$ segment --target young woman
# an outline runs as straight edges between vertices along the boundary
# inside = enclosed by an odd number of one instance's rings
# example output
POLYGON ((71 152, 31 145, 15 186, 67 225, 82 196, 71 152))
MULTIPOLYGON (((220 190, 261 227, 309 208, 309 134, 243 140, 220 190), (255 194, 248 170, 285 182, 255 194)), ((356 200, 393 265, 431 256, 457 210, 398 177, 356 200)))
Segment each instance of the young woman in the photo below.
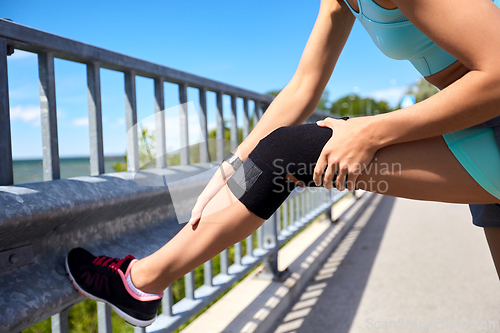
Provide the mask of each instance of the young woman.
POLYGON ((385 181, 384 194, 415 199, 470 204, 474 223, 483 227, 498 271, 500 267, 500 119, 500 65, 497 59, 500 52, 500 0, 322 0, 318 17, 294 77, 273 102, 251 134, 241 143, 234 155, 228 156, 198 199, 190 221, 179 233, 158 251, 139 261, 130 256, 119 260, 103 256, 97 257, 78 247, 68 254, 66 266, 75 287, 86 296, 109 303, 117 313, 134 325, 145 326, 154 321, 163 290, 173 282, 233 244, 253 233, 279 206, 295 186, 320 186, 377 191, 376 182, 385 181), (429 82, 441 89, 439 93, 413 106, 386 114, 343 120, 328 118, 317 124, 299 125, 309 117, 318 103, 356 18, 363 24, 377 45, 386 55, 398 59, 408 59, 429 82), (372 166, 397 163, 402 167, 393 173, 374 174, 372 166), (305 164, 311 166, 307 172, 298 169, 305 164))

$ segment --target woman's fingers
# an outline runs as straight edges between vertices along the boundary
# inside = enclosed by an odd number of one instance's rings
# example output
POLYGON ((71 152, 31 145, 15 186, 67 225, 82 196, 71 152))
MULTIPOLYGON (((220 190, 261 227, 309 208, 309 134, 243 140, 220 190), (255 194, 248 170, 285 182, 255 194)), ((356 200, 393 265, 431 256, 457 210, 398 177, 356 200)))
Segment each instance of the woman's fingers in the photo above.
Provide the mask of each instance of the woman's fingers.
POLYGON ((201 212, 195 212, 193 211, 191 215, 191 217, 188 223, 191 225, 195 225, 196 224, 200 221, 201 217, 201 212))
POLYGON ((331 119, 333 118, 325 118, 324 120, 320 120, 316 122, 317 125, 321 127, 328 127, 333 129, 333 124, 331 124, 331 119))
POLYGON ((316 186, 320 186, 322 183, 323 173, 325 169, 328 165, 327 158, 324 153, 325 152, 322 152, 319 157, 314 170, 313 176, 313 180, 316 186))
POLYGON ((354 170, 350 171, 347 175, 347 180, 346 185, 347 183, 347 189, 350 191, 354 191, 356 186, 357 178, 359 177, 360 173, 359 169, 354 170))
POLYGON ((349 191, 353 191, 356 189, 356 185, 358 177, 361 175, 362 171, 366 168, 366 164, 364 163, 356 163, 349 167, 347 178, 347 188, 349 191))
POLYGON ((344 120, 344 121, 348 119, 348 117, 343 117, 339 119, 334 118, 330 117, 325 118, 325 119, 317 121, 316 124, 321 127, 328 127, 332 129, 333 129, 335 122, 340 120, 344 120))
POLYGON ((193 209, 192 210, 191 217, 188 223, 191 225, 195 225, 196 224, 200 221, 202 214, 203 210, 208 202, 209 201, 204 200, 199 197, 198 198, 193 209))
POLYGON ((335 183, 337 190, 342 191, 345 189, 345 183, 348 172, 348 167, 345 165, 341 165, 343 166, 339 166, 338 174, 336 179, 335 183))
POLYGON ((196 224, 200 221, 203 211, 208 203, 219 191, 225 184, 228 178, 230 178, 234 172, 231 165, 224 163, 223 162, 218 169, 203 191, 197 199, 195 205, 192 210, 190 220, 187 222, 192 225, 196 224))
POLYGON ((333 187, 333 180, 336 170, 336 164, 331 161, 330 161, 324 175, 323 179, 323 183, 324 187, 328 189, 332 189, 333 187))

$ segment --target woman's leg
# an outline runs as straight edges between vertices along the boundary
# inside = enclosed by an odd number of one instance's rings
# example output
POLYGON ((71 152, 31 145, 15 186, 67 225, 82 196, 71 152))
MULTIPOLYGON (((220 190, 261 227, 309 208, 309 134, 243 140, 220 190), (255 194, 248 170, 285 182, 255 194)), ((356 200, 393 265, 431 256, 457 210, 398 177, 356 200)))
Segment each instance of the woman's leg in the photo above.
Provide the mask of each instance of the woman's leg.
POLYGON ((235 197, 226 184, 207 205, 204 210, 200 222, 193 227, 188 223, 166 244, 159 250, 151 255, 135 263, 131 273, 133 282, 136 287, 145 292, 158 294, 162 292, 173 282, 215 256, 230 246, 246 238, 262 225, 264 220, 251 212, 235 197))
POLYGON ((499 278, 500 278, 500 228, 484 228, 485 233, 486 237, 492 256, 499 278))
MULTIPOLYGON (((389 195, 414 199, 459 203, 495 203, 499 200, 487 192, 468 174, 448 148, 441 136, 422 140, 392 145, 379 150, 370 164, 359 177, 357 185, 360 189, 389 195)), ((157 252, 135 264, 132 271, 134 284, 145 292, 159 293, 174 281, 231 245, 243 239, 257 229, 265 221, 252 213, 232 195, 226 185, 207 206, 207 210, 213 213, 202 217, 198 228, 194 229, 187 225, 168 243, 157 252), (218 211, 219 207, 226 207, 218 211)), ((279 142, 291 150, 297 145, 297 138, 291 137, 289 142, 279 142)), ((276 152, 276 147, 269 147, 276 152)), ((273 160, 266 163, 272 165, 273 160)))
MULTIPOLYGON (((399 197, 422 200, 428 200, 459 203, 470 203, 485 204, 498 203, 499 199, 487 192, 474 180, 457 160, 453 154, 448 148, 443 138, 440 136, 433 138, 389 146, 377 152, 374 160, 358 179, 358 187, 364 189, 399 197)), ((500 228, 484 228, 485 233, 497 272, 500 278, 500 228)))
POLYGON ((500 200, 485 190, 475 181, 458 161, 448 147, 443 138, 441 136, 421 140, 391 145, 377 151, 372 161, 358 178, 357 185, 360 189, 405 198, 455 203, 476 204, 485 204, 498 203, 500 200))

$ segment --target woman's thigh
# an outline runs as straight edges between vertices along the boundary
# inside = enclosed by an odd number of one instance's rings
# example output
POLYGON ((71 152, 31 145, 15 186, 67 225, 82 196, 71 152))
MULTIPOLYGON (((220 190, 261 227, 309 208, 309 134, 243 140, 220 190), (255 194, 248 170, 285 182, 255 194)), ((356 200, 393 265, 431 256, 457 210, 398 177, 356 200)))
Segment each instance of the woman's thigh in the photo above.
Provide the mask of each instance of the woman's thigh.
MULTIPOLYGON (((472 203, 481 204, 496 203, 500 200, 488 193, 468 174, 449 149, 443 138, 441 136, 422 140, 392 145, 377 151, 372 161, 357 179, 357 187, 364 190, 395 196, 415 199, 459 203, 472 203)), ((266 220, 281 204, 298 183, 307 186, 315 186, 312 178, 314 169, 323 147, 332 135, 332 130, 315 124, 306 124, 279 128, 263 138, 240 168, 228 181, 229 188, 236 198, 241 201, 251 212, 266 220)))
POLYGON ((469 174, 452 153, 442 137, 438 136, 430 138, 387 146, 377 151, 372 161, 358 178, 357 183, 358 188, 369 191, 405 198, 457 203, 480 204, 498 203, 500 200, 481 187, 469 174))

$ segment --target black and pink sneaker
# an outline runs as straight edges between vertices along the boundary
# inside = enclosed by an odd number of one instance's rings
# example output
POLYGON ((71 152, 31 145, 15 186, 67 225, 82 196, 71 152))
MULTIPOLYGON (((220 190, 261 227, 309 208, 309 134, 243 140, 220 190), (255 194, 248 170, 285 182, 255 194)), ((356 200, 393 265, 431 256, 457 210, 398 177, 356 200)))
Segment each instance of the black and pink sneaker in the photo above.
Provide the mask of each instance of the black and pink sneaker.
POLYGON ((66 269, 69 275, 69 278, 75 288, 86 297, 91 299, 109 304, 114 311, 118 315, 134 326, 145 327, 153 323, 156 318, 159 305, 160 305, 163 294, 159 295, 143 293, 134 287, 129 276, 132 265, 137 261, 133 256, 129 255, 122 259, 113 258, 104 256, 95 257, 89 252, 81 248, 75 248, 70 251, 66 258, 66 269))

